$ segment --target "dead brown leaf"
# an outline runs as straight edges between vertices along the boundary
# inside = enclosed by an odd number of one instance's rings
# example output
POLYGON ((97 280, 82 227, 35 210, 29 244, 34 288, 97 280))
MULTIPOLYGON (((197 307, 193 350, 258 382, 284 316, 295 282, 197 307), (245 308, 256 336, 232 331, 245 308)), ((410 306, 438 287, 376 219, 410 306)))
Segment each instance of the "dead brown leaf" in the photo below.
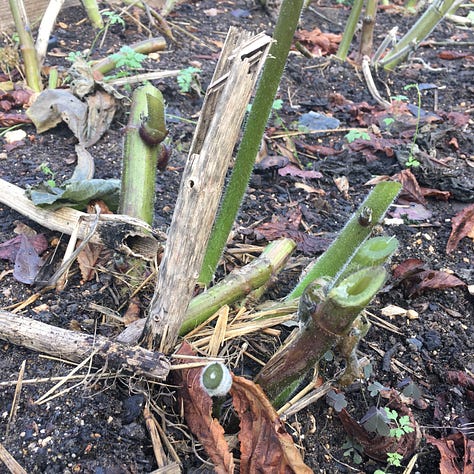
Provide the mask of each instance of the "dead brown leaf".
POLYGON ((349 436, 359 443, 363 448, 366 455, 374 459, 384 462, 386 461, 388 452, 397 452, 405 458, 411 456, 417 449, 421 439, 421 431, 409 407, 401 401, 400 396, 397 391, 392 389, 383 393, 384 398, 388 398, 387 405, 389 408, 398 412, 399 416, 409 416, 410 425, 415 429, 410 433, 406 433, 402 438, 398 439, 393 437, 376 435, 367 431, 344 409, 338 414, 342 423, 349 436))
POLYGON ((376 153, 379 152, 384 153, 388 158, 394 155, 393 149, 398 145, 406 143, 406 141, 401 139, 390 139, 378 137, 370 133, 369 132, 370 140, 361 139, 357 139, 348 144, 349 149, 356 152, 361 152, 369 163, 378 159, 376 153))
POLYGON ((95 265, 104 246, 100 244, 95 244, 88 242, 78 255, 77 260, 80 270, 83 283, 84 282, 89 281, 94 278, 95 273, 94 270, 95 265))
POLYGON ((392 180, 400 182, 403 187, 399 199, 405 200, 405 202, 416 202, 425 205, 426 201, 419 185, 416 178, 413 174, 409 169, 405 169, 392 177, 392 180))
POLYGON ((446 251, 448 254, 456 249, 461 239, 465 237, 469 237, 474 239, 474 204, 470 204, 472 205, 467 206, 452 218, 452 230, 449 238, 447 244, 446 251))
POLYGON ((469 439, 461 433, 455 433, 444 438, 438 439, 432 436, 428 435, 426 437, 427 442, 435 446, 438 450, 441 456, 439 468, 440 468, 440 474, 474 474, 474 441, 469 439), (463 451, 465 455, 461 455, 463 451))
POLYGON ((241 443, 241 457, 240 470, 241 474, 247 474, 259 472, 266 472, 286 474, 294 473, 301 474, 309 474, 313 472, 304 462, 291 437, 286 431, 284 424, 259 386, 252 382, 242 377, 233 376, 233 381, 231 392, 234 407, 240 418, 240 428, 239 439, 241 443))
MULTIPOLYGON (((228 474, 234 472, 234 461, 227 442, 224 436, 224 430, 216 418, 212 418, 212 399, 203 389, 200 384, 200 376, 202 369, 200 367, 176 371, 175 381, 178 386, 178 395, 183 405, 185 418, 189 428, 203 446, 215 466, 215 472, 219 474, 228 474)), ((190 345, 184 342, 177 354, 186 355, 195 355, 190 345)))
POLYGON ((299 30, 296 34, 296 39, 300 41, 313 55, 320 56, 335 53, 342 38, 341 34, 323 33, 318 27, 311 31, 299 30))
POLYGON ((451 60, 464 59, 464 58, 473 60, 474 56, 471 54, 467 52, 456 51, 450 50, 446 50, 438 53, 438 57, 441 59, 446 60, 451 60))
POLYGON ((397 266, 392 273, 394 277, 398 282, 402 282, 410 296, 417 294, 427 289, 444 289, 459 286, 466 286, 464 282, 452 274, 442 271, 438 271, 427 268, 427 265, 420 259, 411 258, 406 260, 397 266))
POLYGON ((279 169, 278 174, 282 176, 289 175, 297 177, 316 179, 324 177, 319 171, 313 170, 301 169, 293 164, 289 164, 284 167, 279 169))
POLYGON ((140 319, 140 301, 138 297, 133 297, 132 299, 131 297, 129 304, 125 313, 123 316, 123 324, 126 326, 139 319, 140 319))
POLYGON ((298 249, 307 255, 312 255, 323 252, 329 245, 332 239, 325 237, 312 235, 300 230, 299 226, 301 222, 302 216, 301 210, 297 207, 291 211, 285 216, 273 216, 271 222, 264 223, 255 228, 255 232, 263 236, 266 240, 271 241, 278 239, 282 237, 287 237, 293 239, 297 244, 298 249))
POLYGON ((423 197, 431 197, 439 200, 446 201, 451 197, 451 193, 448 191, 444 191, 437 189, 430 188, 420 187, 423 197))

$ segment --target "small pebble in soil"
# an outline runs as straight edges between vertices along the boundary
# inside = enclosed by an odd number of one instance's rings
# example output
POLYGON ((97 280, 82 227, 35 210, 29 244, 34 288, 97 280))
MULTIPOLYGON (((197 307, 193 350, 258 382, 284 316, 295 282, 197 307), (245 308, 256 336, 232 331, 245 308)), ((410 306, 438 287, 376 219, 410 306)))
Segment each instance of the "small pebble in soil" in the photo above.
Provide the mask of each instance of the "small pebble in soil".
POLYGON ((439 332, 434 330, 429 330, 424 333, 422 339, 426 348, 428 351, 432 351, 440 347, 441 345, 441 338, 439 332))
POLYGON ((423 345, 422 341, 416 338, 408 338, 407 341, 409 345, 408 347, 413 350, 417 351, 421 350, 421 349, 423 345))
POLYGON ((139 394, 137 395, 133 395, 126 399, 123 403, 123 413, 122 415, 123 423, 126 424, 132 423, 140 414, 142 410, 144 399, 143 395, 139 394))

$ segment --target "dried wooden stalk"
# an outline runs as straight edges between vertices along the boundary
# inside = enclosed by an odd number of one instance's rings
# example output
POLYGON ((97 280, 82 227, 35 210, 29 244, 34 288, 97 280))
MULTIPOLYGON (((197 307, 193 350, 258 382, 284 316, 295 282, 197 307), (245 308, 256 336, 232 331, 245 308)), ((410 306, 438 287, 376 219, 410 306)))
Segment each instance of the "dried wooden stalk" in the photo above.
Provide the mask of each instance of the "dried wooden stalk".
POLYGON ((209 235, 217 210, 226 173, 256 78, 267 53, 271 38, 260 35, 252 39, 248 33, 232 28, 229 33, 212 81, 208 89, 204 105, 182 178, 180 189, 154 294, 141 341, 147 347, 166 352, 173 348, 186 313, 202 263, 209 235))

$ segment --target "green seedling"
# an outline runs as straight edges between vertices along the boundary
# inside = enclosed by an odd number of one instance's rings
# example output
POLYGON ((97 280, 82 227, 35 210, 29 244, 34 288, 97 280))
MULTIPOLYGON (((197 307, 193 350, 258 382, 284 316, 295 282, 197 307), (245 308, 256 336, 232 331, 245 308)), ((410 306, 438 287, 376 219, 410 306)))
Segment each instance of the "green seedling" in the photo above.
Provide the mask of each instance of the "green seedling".
POLYGON ((387 407, 385 407, 385 411, 387 414, 388 419, 392 421, 397 427, 390 429, 390 436, 399 439, 406 434, 414 431, 414 429, 410 423, 409 417, 406 415, 399 417, 397 410, 391 410, 387 407))
POLYGON ((351 143, 358 139, 369 141, 371 140, 370 135, 366 132, 361 131, 359 130, 353 129, 348 132, 345 136, 346 139, 348 143, 351 143))
POLYGON ((141 68, 143 62, 147 56, 136 51, 129 46, 122 46, 119 52, 111 55, 111 59, 115 62, 115 67, 123 69, 113 76, 115 77, 123 77, 129 75, 130 72, 141 68))
MULTIPOLYGON (((390 452, 388 453, 387 454, 387 468, 391 466, 397 467, 401 467, 401 461, 403 460, 403 456, 400 454, 396 452, 390 452)), ((389 470, 382 470, 378 469, 373 473, 376 474, 389 474, 389 470)))
POLYGON ((85 58, 84 57, 84 53, 80 51, 72 51, 74 52, 70 52, 65 59, 70 62, 74 64, 77 60, 85 58))
POLYGON ((184 94, 189 93, 192 89, 200 92, 201 88, 198 76, 201 71, 201 69, 191 66, 186 68, 179 71, 177 78, 177 82, 180 88, 180 92, 184 94))
POLYGON ((50 188, 52 188, 56 187, 55 174, 50 168, 47 163, 43 162, 39 166, 40 171, 45 174, 48 178, 45 182, 50 188))
POLYGON ((412 142, 409 156, 406 162, 405 161, 405 166, 409 168, 412 167, 416 167, 420 166, 420 162, 415 158, 413 153, 416 146, 416 141, 418 136, 421 116, 421 92, 418 84, 409 84, 404 87, 404 90, 408 90, 414 88, 417 93, 417 116, 415 132, 413 138, 412 142))
POLYGON ((102 11, 102 16, 106 18, 106 22, 110 25, 115 25, 117 24, 123 27, 125 27, 125 23, 123 19, 122 19, 120 15, 113 11, 102 11))

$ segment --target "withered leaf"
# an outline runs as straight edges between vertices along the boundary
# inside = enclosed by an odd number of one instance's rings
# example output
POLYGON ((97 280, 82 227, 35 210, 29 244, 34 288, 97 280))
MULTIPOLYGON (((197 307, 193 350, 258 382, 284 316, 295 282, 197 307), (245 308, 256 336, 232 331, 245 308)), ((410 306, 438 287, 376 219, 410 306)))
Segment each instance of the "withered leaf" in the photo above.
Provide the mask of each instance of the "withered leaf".
POLYGON ((456 51, 450 50, 446 50, 438 53, 438 57, 441 59, 446 60, 454 60, 466 58, 473 58, 474 56, 471 54, 467 52, 456 51))
POLYGON ((448 254, 455 250, 459 243, 462 238, 467 237, 474 239, 474 204, 470 204, 472 205, 467 206, 452 218, 452 230, 449 238, 447 244, 446 251, 448 254))
POLYGON ((23 238, 26 237, 35 250, 37 254, 41 254, 46 250, 48 246, 48 242, 46 238, 43 234, 31 235, 20 234, 11 239, 0 244, 0 258, 11 262, 15 262, 16 257, 21 245, 23 238))
POLYGON ((301 219, 301 212, 298 207, 286 216, 274 216, 271 222, 263 223, 254 230, 262 235, 269 241, 275 240, 284 237, 293 239, 297 244, 298 249, 307 255, 313 255, 316 253, 320 253, 327 249, 331 241, 329 238, 320 236, 310 235, 298 229, 301 219))
POLYGON ((377 160, 376 152, 383 152, 388 158, 394 155, 393 149, 398 145, 404 144, 406 142, 401 139, 389 139, 378 137, 370 133, 370 140, 361 139, 357 139, 348 144, 348 147, 353 151, 362 153, 368 162, 371 162, 377 160))
POLYGON ((27 115, 23 113, 8 113, 0 112, 0 127, 11 127, 15 125, 26 123, 32 123, 31 119, 27 117, 27 115))
POLYGON ((399 197, 399 201, 401 198, 408 202, 416 202, 421 204, 426 205, 426 201, 424 197, 421 189, 418 183, 416 178, 413 174, 409 169, 406 169, 393 176, 393 181, 398 181, 402 184, 403 188, 399 197))
POLYGON ((467 285, 457 277, 446 272, 429 269, 423 261, 412 258, 404 261, 395 268, 393 273, 396 280, 403 283, 407 290, 410 296, 417 294, 426 289, 444 289, 459 286, 467 285))
POLYGON ((278 170, 278 174, 282 176, 289 175, 304 178, 311 178, 313 179, 322 178, 323 175, 318 171, 314 170, 301 169, 296 166, 292 164, 289 164, 284 167, 278 170))
MULTIPOLYGON (((227 442, 224 436, 224 430, 216 418, 212 418, 212 399, 203 389, 200 384, 200 375, 203 368, 192 368, 175 371, 175 383, 179 386, 178 395, 182 402, 186 421, 191 431, 198 439, 205 449, 209 457, 215 465, 215 472, 219 474, 228 474, 234 472, 234 461, 227 442)), ((195 355, 190 345, 184 342, 177 354, 186 355, 195 355)))
POLYGON ((242 377, 233 376, 233 381, 231 392, 234 407, 240 418, 240 429, 239 438, 241 445, 241 455, 240 470, 241 474, 247 474, 259 472, 309 474, 313 472, 304 462, 291 437, 286 431, 284 424, 259 386, 252 382, 242 377))
POLYGON ((21 241, 20 246, 16 255, 13 275, 16 280, 26 284, 33 284, 38 273, 43 263, 43 261, 36 251, 29 238, 24 235, 20 235, 21 241))
POLYGON ((405 458, 413 454, 417 449, 421 439, 421 431, 409 407, 402 402, 398 392, 392 389, 381 393, 385 398, 388 398, 387 405, 392 410, 396 410, 400 416, 408 416, 410 424, 415 430, 410 433, 406 433, 402 438, 398 439, 394 437, 375 435, 367 431, 344 409, 338 414, 344 427, 344 428, 351 438, 358 442, 363 448, 365 454, 371 458, 384 462, 386 461, 388 452, 397 452, 405 458))
POLYGON ((439 467, 440 469, 440 474, 474 474, 474 441, 469 439, 461 433, 455 433, 444 438, 438 439, 432 436, 428 435, 426 437, 427 442, 435 446, 438 450, 441 456, 439 467), (464 455, 461 454, 464 450, 464 455), (461 464, 464 466, 461 468, 461 464))
POLYGON ((338 45, 342 38, 341 34, 323 33, 319 28, 315 28, 313 31, 301 30, 296 33, 296 38, 308 48, 314 54, 319 55, 332 54, 337 51, 338 45))
POLYGON ((95 273, 94 271, 95 265, 103 248, 103 245, 88 242, 78 255, 77 260, 80 269, 82 280, 85 282, 89 281, 94 278, 95 273))

